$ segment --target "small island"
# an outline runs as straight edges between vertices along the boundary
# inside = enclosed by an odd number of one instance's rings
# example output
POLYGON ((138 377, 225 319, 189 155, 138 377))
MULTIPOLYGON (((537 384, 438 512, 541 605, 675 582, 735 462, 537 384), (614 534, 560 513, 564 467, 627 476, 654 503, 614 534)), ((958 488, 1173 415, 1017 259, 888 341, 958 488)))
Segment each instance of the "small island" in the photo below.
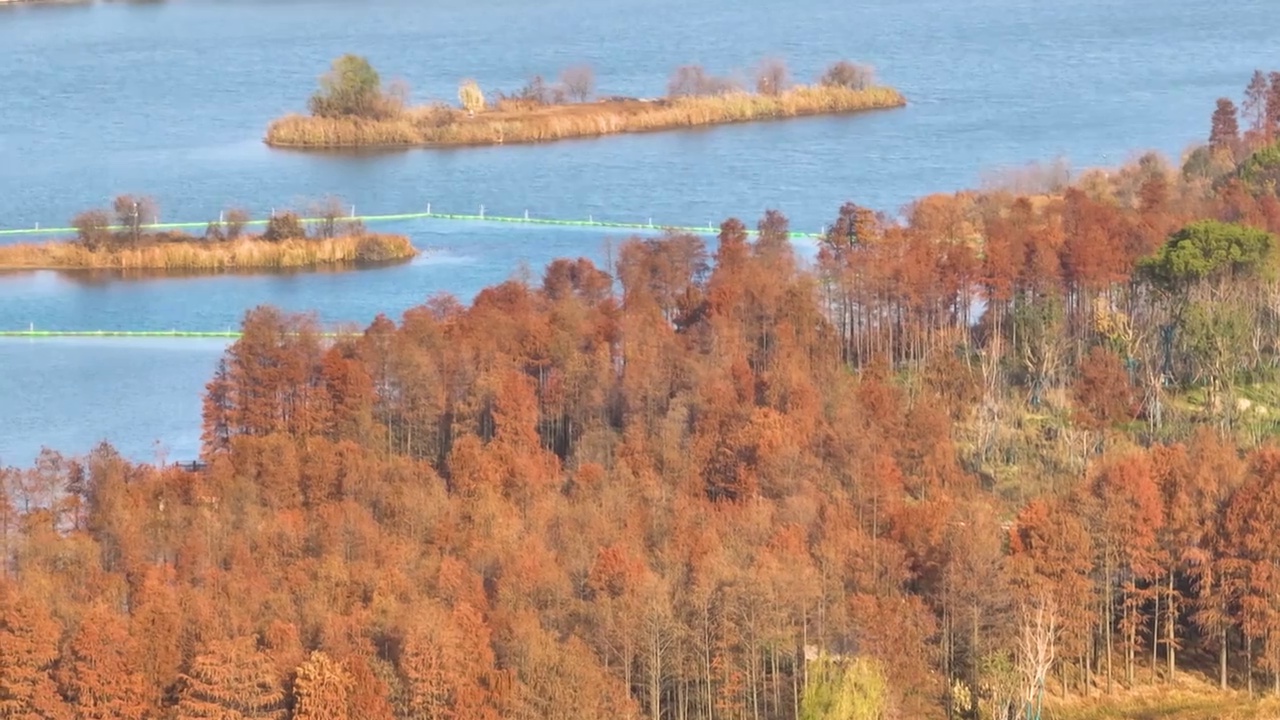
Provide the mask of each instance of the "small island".
POLYGON ((181 229, 185 225, 157 223, 156 204, 149 198, 124 195, 115 199, 112 210, 93 209, 73 217, 74 238, 46 242, 0 245, 0 270, 148 270, 193 273, 212 273, 240 270, 297 270, 368 266, 408 260, 419 253, 406 236, 369 233, 359 221, 344 218, 337 200, 318 207, 313 217, 305 219, 293 211, 274 211, 269 219, 253 220, 245 211, 232 209, 206 225, 202 236, 181 229), (260 234, 247 233, 248 226, 264 226, 260 234))
POLYGON ((595 75, 589 65, 567 68, 555 84, 536 77, 516 93, 487 95, 474 80, 461 81, 458 107, 440 101, 411 107, 406 86, 395 82, 385 89, 377 71, 362 57, 344 54, 320 80, 320 88, 309 101, 310 115, 292 114, 271 122, 264 142, 280 148, 441 147, 541 142, 624 133, 646 132, 744 122, 904 107, 906 100, 896 89, 876 84, 871 67, 842 60, 831 65, 813 85, 795 85, 783 60, 767 59, 749 74, 752 92, 742 77, 717 77, 698 66, 681 66, 670 78, 665 97, 649 99, 616 96, 596 98, 595 75))

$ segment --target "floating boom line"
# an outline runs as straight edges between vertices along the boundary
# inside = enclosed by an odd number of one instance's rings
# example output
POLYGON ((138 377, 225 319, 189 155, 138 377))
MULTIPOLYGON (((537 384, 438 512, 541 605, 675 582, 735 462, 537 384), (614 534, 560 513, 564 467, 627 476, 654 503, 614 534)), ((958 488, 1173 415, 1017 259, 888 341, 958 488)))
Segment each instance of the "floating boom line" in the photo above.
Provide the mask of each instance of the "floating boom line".
MULTIPOLYGON (((353 213, 347 216, 334 218, 301 218, 302 222, 309 224, 332 221, 375 223, 420 220, 543 226, 586 227, 629 230, 682 232, 701 235, 716 235, 719 229, 709 222, 706 226, 673 225, 655 224, 651 219, 647 222, 620 222, 594 219, 591 215, 586 220, 576 219, 544 218, 530 215, 527 210, 523 216, 487 215, 482 205, 478 214, 441 213, 432 211, 429 206, 425 212, 357 216, 353 213)), ((0 236, 57 235, 72 235, 78 231, 73 227, 37 227, 31 228, 0 229, 0 236)), ((143 230, 185 230, 206 228, 212 221, 200 222, 180 222, 154 223, 141 226, 143 230)), ((824 236, 825 229, 821 233, 789 232, 792 239, 816 239, 824 236)), ((244 221, 245 226, 262 226, 268 223, 267 218, 244 221)), ((125 226, 113 225, 107 229, 122 230, 125 226)), ((759 231, 748 229, 748 234, 755 235, 759 231)))
MULTIPOLYGON (((147 338, 223 339, 237 340, 244 333, 235 330, 207 331, 163 330, 48 330, 31 328, 21 330, 8 330, 0 329, 0 338, 132 338, 136 339, 147 338)), ((316 332, 317 336, 328 338, 351 337, 361 335, 361 332, 316 332)))

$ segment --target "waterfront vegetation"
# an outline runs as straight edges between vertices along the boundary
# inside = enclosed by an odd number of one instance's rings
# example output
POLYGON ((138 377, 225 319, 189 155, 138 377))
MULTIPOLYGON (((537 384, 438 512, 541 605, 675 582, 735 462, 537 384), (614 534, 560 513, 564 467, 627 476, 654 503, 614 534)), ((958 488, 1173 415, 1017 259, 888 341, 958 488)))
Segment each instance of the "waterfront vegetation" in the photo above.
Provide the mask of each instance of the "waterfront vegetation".
POLYGON ((252 222, 246 212, 233 209, 207 226, 202 236, 154 227, 156 212, 154 203, 146 197, 121 196, 115 200, 113 211, 91 210, 78 214, 72 221, 77 233, 76 239, 0 245, 0 270, 33 269, 80 270, 141 270, 200 272, 259 269, 282 270, 368 265, 407 260, 418 253, 406 236, 370 233, 359 223, 341 220, 341 204, 333 200, 322 205, 310 228, 295 212, 282 211, 273 214, 260 234, 245 232, 252 222))
POLYGON ((310 102, 311 115, 290 115, 272 122, 265 137, 269 145, 285 147, 425 146, 485 145, 535 142, 633 132, 643 132, 741 122, 901 107, 906 99, 895 89, 876 85, 870 68, 843 61, 834 64, 813 85, 793 85, 784 62, 768 59, 755 72, 751 91, 741 80, 712 76, 698 66, 685 66, 674 72, 664 98, 650 99, 608 97, 592 101, 595 86, 594 73, 584 65, 566 70, 558 83, 550 84, 536 77, 518 92, 487 97, 474 80, 460 83, 458 107, 439 102, 417 107, 408 106, 406 89, 399 85, 384 89, 377 73, 363 58, 345 55, 321 81, 321 88, 310 102))
POLYGON ((1280 199, 1267 181, 1280 135, 1280 73, 1246 97, 1244 128, 1233 102, 1220 102, 1206 144, 1177 167, 1151 153, 1124 167, 1002 187, 921 198, 895 219, 849 202, 838 211, 811 264, 801 266, 780 213, 765 212, 753 243, 740 220, 725 220, 714 251, 687 233, 625 242, 611 268, 569 258, 481 291, 469 306, 443 295, 352 335, 324 336, 313 317, 256 307, 205 388, 202 468, 130 464, 105 445, 79 460, 45 451, 32 468, 0 470, 0 712, 7 717, 227 718, 409 720, 424 718, 841 720, 1061 718, 1065 720, 1275 718, 1280 691, 1280 361, 1280 199))

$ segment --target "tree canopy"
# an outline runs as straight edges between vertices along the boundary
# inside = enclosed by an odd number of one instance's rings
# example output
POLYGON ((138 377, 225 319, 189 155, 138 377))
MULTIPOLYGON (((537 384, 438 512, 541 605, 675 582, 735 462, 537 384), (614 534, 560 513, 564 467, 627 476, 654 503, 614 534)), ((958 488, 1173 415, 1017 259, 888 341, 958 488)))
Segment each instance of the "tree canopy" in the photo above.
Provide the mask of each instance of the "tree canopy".
POLYGON ((1181 285, 1193 282, 1269 272, 1275 237, 1264 230, 1236 223, 1227 223, 1214 220, 1203 220, 1189 225, 1173 234, 1151 259, 1146 261, 1146 266, 1161 282, 1171 285, 1181 285))
POLYGON ((386 103, 379 74, 364 57, 347 53, 335 60, 330 70, 320 78, 320 89, 309 99, 309 108, 313 115, 324 117, 341 117, 345 116, 373 118, 383 115, 386 110, 386 103))

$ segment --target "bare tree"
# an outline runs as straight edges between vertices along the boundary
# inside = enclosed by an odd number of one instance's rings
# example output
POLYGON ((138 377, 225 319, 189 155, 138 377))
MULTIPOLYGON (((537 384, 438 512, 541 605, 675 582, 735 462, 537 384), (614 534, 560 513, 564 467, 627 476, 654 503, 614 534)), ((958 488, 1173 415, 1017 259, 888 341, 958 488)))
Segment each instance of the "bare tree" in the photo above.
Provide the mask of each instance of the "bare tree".
POLYGON ((564 86, 569 97, 578 102, 585 102, 591 97, 595 90, 596 80, 594 71, 591 66, 583 64, 570 67, 564 70, 561 75, 561 82, 564 86))
POLYGON ((667 95, 673 98, 698 96, 706 93, 709 82, 709 76, 705 69, 698 65, 686 65, 676 69, 668 82, 667 95))
POLYGON ((157 206, 151 198, 142 196, 122 195, 116 198, 113 204, 113 208, 117 219, 117 223, 122 229, 124 236, 133 244, 138 244, 141 240, 143 226, 156 222, 157 206))
POLYGON ((77 214, 72 220, 72 226, 76 228, 79 243, 88 250, 92 252, 107 244, 110 240, 110 229, 111 217, 105 210, 96 209, 87 211, 77 214))
POLYGON ((337 235, 338 221, 348 215, 347 207, 339 197, 330 196, 312 205, 309 213, 320 221, 315 226, 314 234, 319 238, 332 238, 337 235))
POLYGON ((248 213, 242 209, 236 208, 232 208, 225 212, 225 238, 230 241, 238 239, 242 234, 245 227, 251 218, 248 213))
POLYGON ((857 64, 846 60, 841 60, 829 66, 820 79, 820 84, 829 87, 840 87, 855 90, 864 90, 874 84, 874 71, 870 66, 857 64))
POLYGON ((409 107, 412 93, 411 87, 407 81, 401 78, 395 78, 389 82, 387 88, 382 95, 383 115, 387 117, 396 117, 403 113, 405 109, 409 107))
POLYGON ((1021 624, 1019 642, 1019 667, 1022 680, 1022 691, 1026 717, 1039 719, 1046 681, 1056 657, 1056 642, 1059 630, 1056 603, 1048 593, 1041 593, 1031 604, 1021 607, 1021 624))
POLYGON ((280 242, 292 239, 301 239, 306 237, 304 224, 301 219, 295 212, 285 211, 273 215, 268 222, 262 238, 270 242, 280 242))
POLYGON ((551 97, 551 90, 541 75, 535 75, 514 95, 514 99, 519 101, 541 105, 547 104, 551 97))
POLYGON ((222 242, 226 239, 221 220, 215 220, 207 223, 204 235, 204 239, 208 242, 222 242))
POLYGON ((743 86, 739 81, 731 77, 719 77, 709 74, 700 65, 681 66, 674 72, 669 81, 667 94, 669 98, 722 95, 741 91, 743 86))
POLYGON ((756 91, 763 95, 776 96, 787 90, 791 82, 789 70, 784 60, 775 57, 764 59, 757 68, 755 74, 756 91))
POLYGON ((1036 161, 1017 167, 1000 167, 981 173, 980 183, 985 191, 1003 191, 1019 195, 1034 195, 1060 192, 1070 183, 1072 173, 1069 161, 1063 157, 1058 157, 1047 163, 1036 161))

